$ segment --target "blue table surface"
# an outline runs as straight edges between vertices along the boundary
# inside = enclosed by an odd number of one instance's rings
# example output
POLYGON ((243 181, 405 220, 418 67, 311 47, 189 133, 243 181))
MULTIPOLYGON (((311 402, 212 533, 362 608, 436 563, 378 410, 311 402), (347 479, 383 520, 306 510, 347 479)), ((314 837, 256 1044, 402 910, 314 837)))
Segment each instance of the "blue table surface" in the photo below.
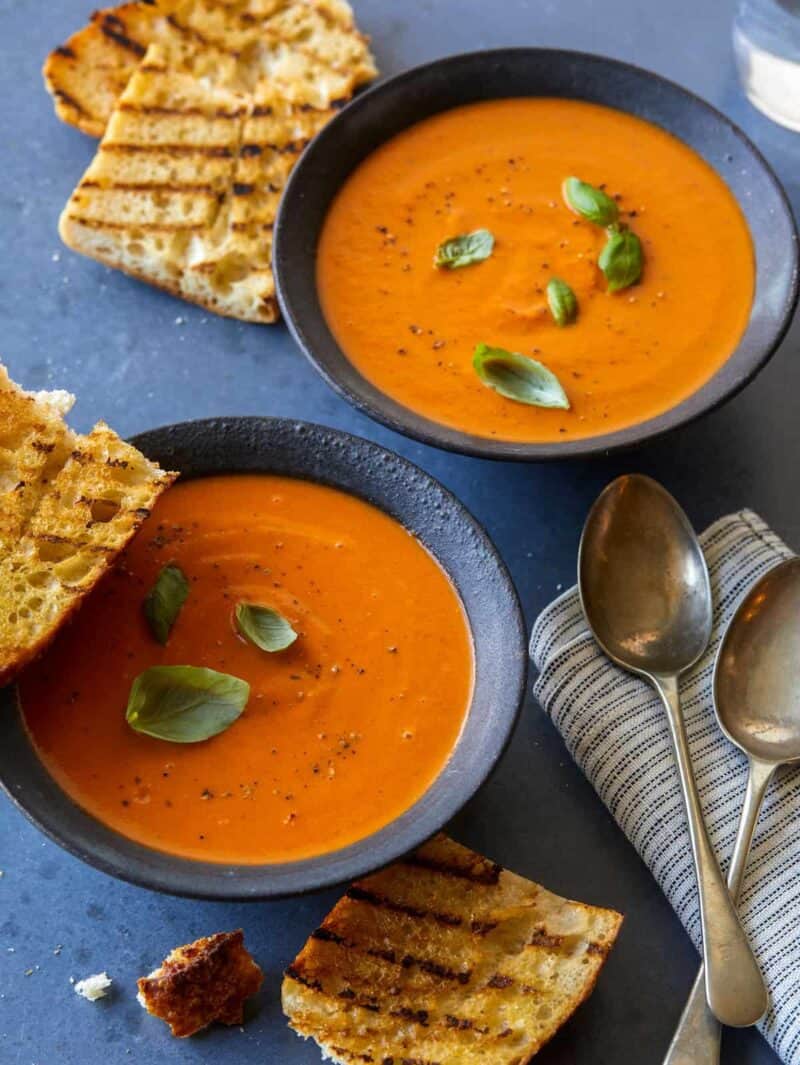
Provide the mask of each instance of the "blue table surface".
MULTIPOLYGON (((29 388, 67 387, 79 396, 72 423, 83 430, 101 415, 123 435, 181 419, 222 414, 261 414, 300 417, 350 430, 399 451, 441 479, 484 523, 513 572, 529 623, 559 588, 572 583, 580 528, 592 499, 614 475, 637 469, 659 478, 681 500, 698 528, 743 504, 754 508, 792 545, 800 548, 800 502, 795 461, 800 451, 800 330, 796 325, 770 365, 741 396, 703 421, 639 450, 619 457, 552 465, 499 465, 436 451, 377 426, 336 397, 298 353, 283 326, 257 327, 217 318, 62 249, 56 230, 58 213, 93 152, 94 142, 56 120, 38 72, 45 53, 83 23, 90 6, 77 0, 0 0, 0 143, 2 147, 0 293, 0 346, 13 377, 29 388)), ((164 897, 121 883, 84 865, 48 842, 2 797, 0 804, 0 1059, 1 1065, 115 1065, 128 1061, 314 1064, 320 1053, 287 1030, 279 1005, 280 973, 337 897, 337 891, 271 904, 217 904, 164 897), (189 1041, 176 1041, 135 1003, 135 982, 174 946, 211 932, 240 926, 268 976, 243 1030, 215 1028, 189 1041), (116 989, 109 999, 93 1005, 76 997, 68 981, 107 968, 116 989)), ((627 924, 592 999, 536 1060, 545 1065, 659 1064, 698 965, 695 951, 654 881, 571 759, 551 724, 531 697, 501 768, 451 826, 455 837, 558 892, 625 911, 627 924)), ((508 0, 488 6, 484 0, 357 0, 357 14, 386 75, 447 53, 505 45, 550 45, 600 52, 639 63, 694 89, 739 122, 772 163, 797 208, 800 204, 800 137, 774 126, 748 105, 737 84, 729 42, 734 5, 730 0, 676 0, 658 5, 632 0, 508 0)), ((766 1065, 777 1061, 757 1032, 728 1032, 723 1045, 725 1065, 766 1065)))

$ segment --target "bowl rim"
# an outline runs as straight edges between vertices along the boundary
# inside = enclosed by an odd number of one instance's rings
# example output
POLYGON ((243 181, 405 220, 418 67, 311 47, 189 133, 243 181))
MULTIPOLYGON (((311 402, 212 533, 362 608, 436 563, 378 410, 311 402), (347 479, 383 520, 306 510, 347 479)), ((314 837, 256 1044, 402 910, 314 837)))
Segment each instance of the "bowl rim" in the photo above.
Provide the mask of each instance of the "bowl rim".
MULTIPOLYGON (((392 485, 396 501, 412 483, 420 502, 435 503, 449 519, 455 519, 476 552, 466 568, 481 560, 481 588, 468 596, 487 595, 495 610, 502 604, 504 617, 498 624, 507 641, 501 652, 503 686, 479 691, 478 663, 482 634, 474 629, 464 597, 465 576, 457 577, 411 522, 407 523, 372 498, 367 483, 363 492, 339 485, 340 490, 370 502, 409 529, 431 553, 450 580, 467 615, 475 663, 475 682, 466 721, 451 755, 425 793, 411 807, 387 825, 339 850, 290 862, 266 863, 261 865, 209 862, 185 858, 140 844, 104 824, 82 808, 61 788, 39 757, 25 727, 16 683, 0 690, 0 787, 27 819, 55 843, 88 864, 119 879, 165 894, 217 901, 255 901, 300 895, 354 880, 403 856, 440 830, 477 792, 501 760, 520 716, 526 689, 528 668, 525 623, 519 598, 508 568, 487 533, 460 500, 429 473, 381 445, 342 430, 289 418, 249 416, 200 419, 161 426, 135 435, 130 442, 144 448, 155 439, 164 440, 151 457, 168 467, 171 439, 179 443, 215 435, 220 441, 233 430, 279 447, 282 434, 303 434, 314 443, 339 441, 345 465, 353 464, 353 455, 372 460, 377 484, 384 470, 399 471, 404 482, 392 485), (462 749, 471 721, 484 741, 470 755, 462 749), (474 711, 487 719, 482 729, 474 711)), ((257 466, 243 469, 238 465, 187 473, 186 480, 217 474, 274 473, 275 457, 256 457, 257 466)), ((299 470, 294 474, 279 470, 280 475, 337 486, 338 470, 327 480, 299 470)), ((399 500, 397 510, 412 506, 413 499, 399 500)))
MULTIPOLYGON (((769 162, 739 126, 698 94, 674 81, 638 65, 598 53, 560 48, 518 46, 460 52, 422 63, 380 80, 355 95, 306 147, 287 181, 275 219, 272 264, 278 303, 292 337, 314 368, 342 398, 377 422, 408 437, 447 451, 495 460, 550 461, 612 454, 654 440, 709 413, 737 395, 764 368, 789 331, 800 294, 800 234, 787 194, 769 162), (289 220, 304 198, 303 183, 329 144, 334 150, 340 126, 375 102, 436 71, 466 63, 487 64, 514 59, 540 60, 546 57, 557 61, 599 64, 655 84, 716 121, 737 139, 744 151, 750 154, 770 185, 788 228, 786 294, 771 338, 741 371, 721 386, 719 379, 736 355, 753 320, 757 291, 754 295, 746 331, 726 360, 705 383, 671 408, 651 418, 612 432, 574 440, 530 443, 477 436, 440 423, 407 407, 368 381, 348 358, 325 323, 330 345, 352 369, 357 386, 343 380, 314 349, 306 334, 302 297, 294 298, 291 268, 283 266, 289 257, 289 220)), ((730 188, 725 176, 695 147, 654 118, 644 118, 673 136, 703 158, 730 188)), ((456 104, 411 120, 403 129, 426 117, 449 110, 456 104)), ((572 98, 595 102, 591 94, 576 93, 572 98)), ((393 133, 376 144, 368 154, 397 134, 393 133)), ((628 114, 638 115, 624 107, 606 104, 628 114)), ((352 168, 331 194, 331 200, 351 172, 352 168)), ((744 215, 739 197, 730 190, 744 215)), ((482 99, 499 99, 504 97, 488 95, 482 99)))

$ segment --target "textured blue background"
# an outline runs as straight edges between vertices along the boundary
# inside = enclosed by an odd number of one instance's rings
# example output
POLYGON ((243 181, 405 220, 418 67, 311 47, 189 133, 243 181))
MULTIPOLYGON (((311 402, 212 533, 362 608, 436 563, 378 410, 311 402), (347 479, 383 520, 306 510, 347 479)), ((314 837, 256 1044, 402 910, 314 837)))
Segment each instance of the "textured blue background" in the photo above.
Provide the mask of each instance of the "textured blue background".
MULTIPOLYGON (((659 478, 681 499, 698 527, 743 504, 756 508, 793 547, 800 547, 798 327, 760 378, 739 398, 701 423, 623 458, 550 466, 497 465, 443 453, 409 442, 359 416, 325 386, 295 349, 283 327, 255 327, 217 319, 60 248, 56 216, 93 152, 93 142, 55 120, 38 72, 44 55, 84 21, 90 6, 78 0, 0 0, 0 234, 0 349, 14 377, 29 388, 68 387, 79 396, 73 423, 84 430, 100 415, 125 434, 184 418, 222 414, 291 415, 346 428, 400 451, 441 479, 483 521, 512 569, 529 620, 573 575, 579 530, 591 500, 611 476, 638 468, 659 478)), ((279 1006, 279 973, 335 899, 335 892, 273 904, 225 905, 165 898, 128 886, 86 867, 41 837, 4 798, 0 801, 0 1040, 1 1065, 116 1065, 128 1062, 220 1062, 313 1065, 320 1055, 285 1029, 279 1006), (173 1041, 135 1002, 135 978, 153 967, 171 947, 210 932, 240 926, 268 976, 245 1031, 215 1029, 188 1042, 173 1041), (94 1006, 74 996, 67 979, 104 969, 116 980, 114 997, 94 1006)), ((536 1059, 544 1065, 658 1065, 695 972, 696 954, 652 879, 572 762, 553 728, 530 698, 514 740, 499 772, 452 826, 456 837, 564 894, 626 911, 625 929, 594 996, 567 1029, 536 1059)), ((501 45, 556 45, 605 53, 652 68, 700 93, 740 123, 774 165, 797 209, 800 204, 800 136, 778 129, 749 107, 738 89, 729 44, 734 4, 725 0, 674 0, 660 5, 633 0, 506 0, 487 5, 486 0, 355 0, 360 23, 371 34, 381 70, 388 74, 447 53, 501 45)), ((776 1060, 756 1033, 726 1034, 725 1065, 768 1065, 776 1060)))

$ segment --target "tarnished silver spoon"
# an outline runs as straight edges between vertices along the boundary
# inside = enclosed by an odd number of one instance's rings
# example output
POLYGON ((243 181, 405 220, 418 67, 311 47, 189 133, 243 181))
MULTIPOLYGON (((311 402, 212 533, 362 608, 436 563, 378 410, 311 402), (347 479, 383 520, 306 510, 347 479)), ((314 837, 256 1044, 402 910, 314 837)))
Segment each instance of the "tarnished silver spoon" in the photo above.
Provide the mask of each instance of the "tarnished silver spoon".
POLYGON ((618 665, 649 680, 661 697, 670 727, 689 828, 698 885, 703 942, 706 996, 710 1009, 721 1023, 740 1027, 755 1024, 767 1010, 767 991, 718 865, 708 837, 695 784, 679 700, 678 676, 697 662, 707 647, 712 627, 712 604, 708 573, 700 545, 688 519, 671 495, 653 480, 638 474, 616 479, 599 497, 586 520, 579 552, 578 577, 582 605, 589 624, 600 646, 618 665))
MULTIPOLYGON (((749 774, 746 794, 728 876, 731 897, 737 899, 741 889, 749 851, 765 794, 776 769, 783 764, 800 761, 800 559, 793 558, 776 566, 755 584, 737 609, 718 651, 714 682, 715 706, 722 732, 749 757, 749 774)), ((706 1006, 703 973, 701 968, 663 1065, 719 1065, 720 1026, 706 1006)))

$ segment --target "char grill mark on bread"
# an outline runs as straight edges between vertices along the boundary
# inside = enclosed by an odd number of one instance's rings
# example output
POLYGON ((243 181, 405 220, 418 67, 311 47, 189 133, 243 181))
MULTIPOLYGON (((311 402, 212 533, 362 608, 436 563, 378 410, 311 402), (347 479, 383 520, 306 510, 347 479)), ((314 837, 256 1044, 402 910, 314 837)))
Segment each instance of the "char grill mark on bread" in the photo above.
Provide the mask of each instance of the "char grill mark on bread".
POLYGON ((521 1065, 533 1056, 590 993, 622 921, 620 914, 560 898, 440 835, 414 855, 354 885, 311 937, 284 976, 283 1005, 291 1026, 302 1036, 314 1038, 325 1055, 338 1062, 420 1062, 454 1065, 521 1065))
POLYGON ((63 420, 74 399, 66 393, 26 393, 12 382, 0 363, 0 684, 7 683, 45 646, 110 566, 148 515, 159 495, 177 476, 163 471, 101 422, 86 436, 75 435, 63 420))

